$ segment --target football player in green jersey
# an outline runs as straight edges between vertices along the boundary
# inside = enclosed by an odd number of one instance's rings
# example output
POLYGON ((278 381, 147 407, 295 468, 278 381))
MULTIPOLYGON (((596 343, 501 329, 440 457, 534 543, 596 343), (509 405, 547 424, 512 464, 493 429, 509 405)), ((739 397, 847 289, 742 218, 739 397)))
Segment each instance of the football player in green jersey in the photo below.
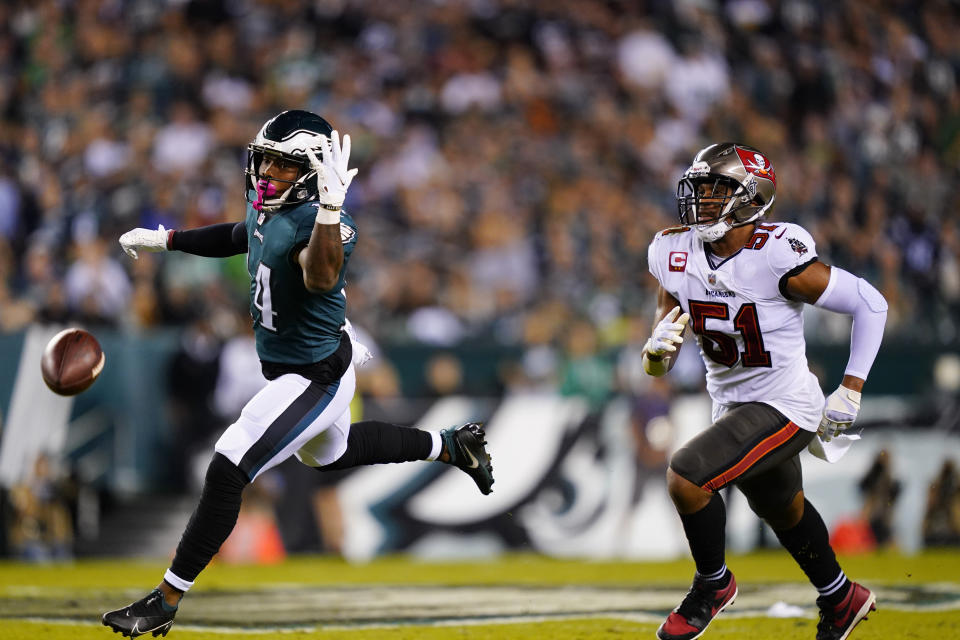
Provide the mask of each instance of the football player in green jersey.
POLYGON ((172 625, 179 601, 224 542, 237 522, 243 488, 257 476, 292 456, 322 472, 363 465, 433 459, 458 467, 471 476, 482 493, 489 494, 494 477, 482 427, 473 422, 433 433, 374 420, 351 424, 349 404, 355 390, 353 347, 346 326, 345 271, 358 237, 356 224, 342 206, 356 169, 349 169, 350 136, 342 138, 323 117, 303 110, 284 111, 266 122, 248 148, 245 188, 248 203, 245 222, 217 224, 190 230, 133 229, 118 239, 125 253, 136 259, 138 251, 180 251, 208 257, 225 257, 245 253, 250 279, 250 307, 262 369, 268 383, 245 407, 217 441, 199 502, 186 527, 173 560, 159 585, 145 598, 102 616, 103 624, 131 638, 145 633, 166 634, 172 625))

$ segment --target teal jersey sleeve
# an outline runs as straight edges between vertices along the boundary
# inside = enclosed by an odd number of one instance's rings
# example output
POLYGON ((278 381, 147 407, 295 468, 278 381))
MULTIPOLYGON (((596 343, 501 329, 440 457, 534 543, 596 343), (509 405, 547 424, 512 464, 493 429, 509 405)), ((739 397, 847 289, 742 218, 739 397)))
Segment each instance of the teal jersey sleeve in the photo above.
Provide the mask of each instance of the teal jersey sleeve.
POLYGON ((321 361, 336 350, 340 342, 346 307, 345 276, 347 265, 357 239, 357 228, 350 214, 342 211, 340 230, 344 248, 344 259, 338 282, 330 291, 319 293, 308 292, 304 284, 302 271, 297 261, 298 252, 309 242, 316 216, 316 203, 307 203, 293 207, 285 208, 271 214, 261 214, 248 206, 247 224, 249 248, 246 265, 251 278, 250 294, 251 298, 250 310, 253 318, 258 355, 264 361, 287 364, 310 364, 321 361))

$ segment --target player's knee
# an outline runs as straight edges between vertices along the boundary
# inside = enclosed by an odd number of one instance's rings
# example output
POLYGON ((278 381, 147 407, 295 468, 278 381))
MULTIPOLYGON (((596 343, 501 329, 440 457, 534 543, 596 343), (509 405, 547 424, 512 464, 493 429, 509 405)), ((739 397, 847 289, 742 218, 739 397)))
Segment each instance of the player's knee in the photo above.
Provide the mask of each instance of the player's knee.
POLYGON ((248 476, 223 454, 218 452, 214 454, 213 458, 207 470, 205 478, 205 491, 215 491, 225 494, 239 494, 250 481, 248 476))
POLYGON ((749 500, 751 508, 760 517, 775 531, 784 531, 792 528, 798 524, 803 515, 804 509, 804 499, 802 491, 797 493, 787 501, 759 501, 749 500))
POLYGON ((713 494, 701 488, 688 479, 681 475, 671 467, 667 472, 667 486, 669 495, 676 506, 682 513, 689 513, 700 509, 708 503, 713 494))

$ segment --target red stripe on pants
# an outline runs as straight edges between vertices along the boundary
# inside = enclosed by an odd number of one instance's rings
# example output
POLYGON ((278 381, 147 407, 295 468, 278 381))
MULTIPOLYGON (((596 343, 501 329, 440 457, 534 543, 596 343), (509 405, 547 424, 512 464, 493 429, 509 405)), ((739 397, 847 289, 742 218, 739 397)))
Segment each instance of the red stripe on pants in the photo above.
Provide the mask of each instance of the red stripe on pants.
POLYGON ((800 429, 794 423, 788 422, 785 426, 760 442, 751 450, 734 466, 705 483, 701 488, 710 491, 716 491, 742 475, 769 453, 789 440, 800 429))

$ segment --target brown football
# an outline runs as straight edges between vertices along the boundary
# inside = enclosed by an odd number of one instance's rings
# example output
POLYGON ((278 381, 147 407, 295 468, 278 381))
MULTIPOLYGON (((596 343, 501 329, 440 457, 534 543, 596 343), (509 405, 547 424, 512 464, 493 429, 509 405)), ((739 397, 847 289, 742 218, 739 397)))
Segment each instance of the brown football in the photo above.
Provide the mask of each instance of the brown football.
POLYGON ((94 336, 85 330, 74 328, 68 328, 55 335, 46 346, 41 361, 41 372, 44 381, 51 390, 60 395, 69 396, 75 395, 89 388, 102 371, 105 361, 105 357, 100 345, 94 336))

